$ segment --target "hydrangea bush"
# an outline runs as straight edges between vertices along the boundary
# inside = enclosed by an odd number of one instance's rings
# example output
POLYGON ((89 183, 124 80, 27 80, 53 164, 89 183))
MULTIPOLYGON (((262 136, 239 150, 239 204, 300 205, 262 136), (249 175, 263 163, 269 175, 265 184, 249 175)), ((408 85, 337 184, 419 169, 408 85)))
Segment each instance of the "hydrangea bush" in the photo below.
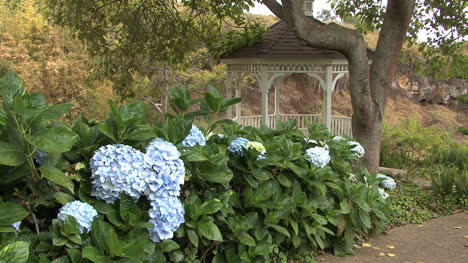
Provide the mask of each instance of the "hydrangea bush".
POLYGON ((7 220, 0 218, 0 230, 10 231, 0 234, 0 248, 15 241, 28 240, 28 262, 172 262, 287 262, 291 259, 302 262, 313 262, 313 251, 326 249, 340 256, 353 252, 354 239, 385 226, 388 207, 387 194, 379 186, 390 186, 388 181, 353 166, 359 157, 359 147, 343 139, 338 140, 319 126, 309 126, 309 139, 296 129, 294 121, 279 124, 277 129, 244 127, 228 120, 218 120, 219 116, 240 99, 224 99, 215 88, 210 88, 202 101, 192 98, 184 87, 171 88, 170 105, 175 114, 168 114, 163 122, 150 125, 145 120, 145 107, 143 103, 116 106, 112 103, 106 121, 96 122, 80 117, 68 127, 66 123, 50 125, 46 120, 56 112, 56 119, 66 112, 66 106, 48 106, 36 95, 27 95, 15 81, 10 90, 19 90, 5 97, 3 110, 11 116, 15 110, 10 101, 23 99, 25 104, 35 101, 29 108, 40 107, 49 111, 43 122, 27 123, 26 119, 18 122, 27 125, 35 125, 21 142, 3 143, 15 124, 9 120, 0 118, 0 141, 5 149, 26 146, 25 155, 0 159, 2 182, 9 187, 1 188, 0 210, 12 214, 7 220), (193 117, 205 118, 207 128, 199 129, 193 125, 193 117), (32 156, 37 149, 46 152, 40 166, 32 156), (61 138, 58 144, 45 139, 46 143, 40 141, 41 136, 61 138), (202 103, 198 112, 186 112, 197 103, 202 103), (205 137, 204 131, 223 135, 205 137), (22 229, 16 233, 19 223, 22 229))

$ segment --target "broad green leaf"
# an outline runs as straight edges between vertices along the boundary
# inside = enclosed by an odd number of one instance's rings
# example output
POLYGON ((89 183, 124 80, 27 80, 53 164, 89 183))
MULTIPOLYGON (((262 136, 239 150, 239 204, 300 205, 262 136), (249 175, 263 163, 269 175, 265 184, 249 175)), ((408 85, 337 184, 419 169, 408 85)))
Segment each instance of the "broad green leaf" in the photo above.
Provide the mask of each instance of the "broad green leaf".
POLYGON ((275 193, 272 191, 273 187, 273 182, 271 181, 261 182, 258 188, 255 192, 254 194, 255 196, 255 200, 258 202, 264 201, 269 199, 275 193))
POLYGON ((272 253, 275 246, 274 244, 263 243, 259 243, 253 248, 252 255, 261 255, 265 256, 270 254, 272 253))
POLYGON ((109 228, 107 243, 109 248, 109 250, 112 255, 121 256, 123 252, 123 245, 120 241, 117 234, 113 228, 109 228))
POLYGON ((22 150, 17 147, 14 145, 6 142, 0 141, 0 164, 10 166, 18 166, 25 162, 25 156, 22 150))
POLYGON ((88 246, 84 248, 82 252, 83 254, 83 258, 89 259, 91 262, 98 263, 109 263, 112 261, 104 255, 100 250, 95 247, 91 246, 88 246))
POLYGON ((161 244, 161 248, 162 252, 170 252, 180 248, 180 247, 177 243, 172 240, 164 240, 161 244))
POLYGON ((199 242, 199 238, 197 232, 189 228, 187 228, 187 234, 189 238, 189 239, 194 246, 197 247, 198 247, 199 242))
POLYGON ((209 215, 217 212, 223 208, 223 204, 218 200, 213 200, 202 203, 204 204, 200 207, 201 211, 201 214, 209 215))
POLYGON ((285 228, 281 226, 273 224, 268 225, 278 232, 290 238, 290 234, 288 230, 285 228))
POLYGON ((40 168, 41 174, 43 177, 56 184, 64 187, 71 191, 73 194, 74 190, 74 186, 73 182, 69 179, 67 175, 60 170, 54 167, 45 166, 40 168))
POLYGON ((246 233, 242 233, 237 236, 237 237, 242 244, 249 246, 255 246, 256 244, 255 239, 253 237, 246 233))
POLYGON ((72 263, 81 263, 82 258, 82 254, 80 250, 76 249, 66 249, 67 252, 70 258, 72 263))
POLYGON ((122 219, 126 222, 131 225, 133 225, 137 224, 141 216, 141 212, 134 200, 129 196, 125 194, 121 194, 120 205, 120 215, 122 219))
POLYGON ((59 127, 48 128, 43 130, 36 134, 30 137, 30 142, 37 148, 42 150, 46 152, 55 153, 63 153, 69 151, 74 144, 78 136, 71 130, 67 128, 59 127))
POLYGON ((212 221, 206 220, 202 220, 204 221, 197 222, 197 229, 198 231, 201 235, 209 240, 219 241, 223 241, 223 238, 219 229, 212 221))
POLYGON ((27 217, 29 213, 28 212, 24 207, 19 204, 10 202, 6 202, 4 203, 0 203, 0 225, 5 226, 9 226, 12 224, 22 220, 27 217))
POLYGON ((0 263, 25 263, 27 260, 29 256, 29 243, 24 241, 17 241, 6 246, 2 249, 0 251, 0 263))
POLYGON ((0 83, 2 90, 2 94, 3 100, 6 105, 9 105, 13 104, 14 96, 24 94, 25 92, 23 81, 21 79, 17 74, 11 71, 9 71, 0 79, 0 83))
POLYGON ((359 210, 359 217, 361 222, 366 229, 370 229, 371 227, 371 219, 368 213, 362 210, 359 210))
POLYGON ((115 139, 114 131, 112 127, 105 123, 101 123, 97 125, 97 127, 103 134, 111 139, 115 142, 117 142, 116 137, 115 139))
POLYGON ((187 160, 193 162, 201 162, 206 161, 209 159, 201 153, 194 150, 190 150, 187 156, 187 160))
POLYGON ((54 194, 54 198, 61 204, 64 205, 75 200, 76 199, 72 196, 68 194, 62 192, 58 192, 54 194))

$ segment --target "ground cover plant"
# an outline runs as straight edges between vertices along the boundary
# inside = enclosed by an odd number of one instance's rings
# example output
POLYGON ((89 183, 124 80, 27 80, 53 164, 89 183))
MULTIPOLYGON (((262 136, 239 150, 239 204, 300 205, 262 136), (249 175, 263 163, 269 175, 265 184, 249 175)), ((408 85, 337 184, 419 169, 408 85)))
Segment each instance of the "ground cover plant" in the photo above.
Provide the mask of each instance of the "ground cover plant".
POLYGON ((355 142, 330 135, 323 127, 311 125, 309 139, 295 128, 295 121, 281 123, 277 129, 244 127, 228 120, 218 120, 219 116, 240 99, 227 100, 211 87, 202 99, 192 99, 185 87, 171 88, 170 105, 173 111, 163 122, 150 124, 145 119, 145 105, 141 103, 118 106, 111 102, 106 121, 98 122, 81 117, 69 124, 58 120, 69 108, 71 104, 48 105, 40 93, 27 94, 17 74, 9 71, 1 80, 3 105, 0 109, 0 262, 97 262, 286 262, 290 259, 313 263, 313 251, 328 249, 339 255, 352 253, 355 239, 384 229, 389 209, 388 195, 380 186, 395 187, 391 180, 354 167, 364 149, 355 142), (207 126, 200 129, 193 124, 195 117, 203 118, 207 126))

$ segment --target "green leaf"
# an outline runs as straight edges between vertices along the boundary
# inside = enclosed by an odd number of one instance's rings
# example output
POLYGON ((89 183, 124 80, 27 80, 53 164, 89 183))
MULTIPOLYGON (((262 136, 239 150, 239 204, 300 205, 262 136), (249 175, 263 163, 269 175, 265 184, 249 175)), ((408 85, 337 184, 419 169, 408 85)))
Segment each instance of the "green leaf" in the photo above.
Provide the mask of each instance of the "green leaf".
POLYGON ((265 182, 261 182, 258 188, 255 192, 255 200, 258 202, 264 201, 270 198, 275 193, 271 190, 273 189, 273 184, 275 184, 271 181, 267 181, 265 182))
POLYGON ((109 263, 112 261, 104 255, 100 250, 95 247, 91 246, 88 246, 83 249, 83 258, 89 259, 91 262, 98 263, 109 263))
POLYGON ((362 210, 359 210, 359 217, 361 222, 367 230, 371 228, 371 219, 368 213, 362 210))
POLYGON ((25 156, 22 150, 18 148, 14 145, 6 142, 0 141, 0 164, 10 166, 18 166, 25 162, 25 156))
POLYGON ((255 239, 253 237, 246 233, 242 233, 237 236, 237 237, 242 244, 249 246, 255 246, 256 244, 255 239))
POLYGON ((348 200, 344 200, 340 203, 341 213, 344 214, 349 214, 351 211, 351 205, 350 207, 349 202, 348 200))
POLYGON ((206 220, 201 221, 197 222, 197 229, 198 231, 201 235, 209 240, 219 241, 223 241, 223 238, 219 229, 212 221, 206 220))
POLYGON ((108 223, 98 219, 94 219, 92 225, 91 237, 93 241, 93 244, 97 245, 100 250, 106 252, 110 252, 108 244, 110 238, 109 235, 110 231, 114 228, 108 223))
POLYGON ((0 262, 3 263, 25 263, 27 260, 29 256, 29 243, 24 241, 17 241, 6 246, 1 250, 0 251, 0 262))
POLYGON ((217 212, 223 208, 223 204, 218 200, 213 200, 202 203, 204 204, 200 207, 201 211, 201 214, 209 215, 217 212))
POLYGON ((281 226, 274 224, 269 224, 269 226, 276 230, 278 232, 290 238, 290 234, 287 229, 281 226))
POLYGON ((23 82, 19 76, 15 73, 11 71, 9 71, 0 79, 0 83, 2 90, 2 94, 3 100, 6 105, 11 105, 13 104, 14 96, 17 95, 21 95, 25 93, 24 85, 23 82))
POLYGON ((28 212, 24 207, 19 204, 10 202, 6 202, 4 203, 0 203, 0 225, 5 226, 9 226, 14 223, 21 221, 28 216, 28 212))
POLYGON ((199 238, 197 233, 194 230, 187 228, 187 234, 189 238, 189 239, 194 246, 197 247, 198 247, 199 242, 199 238))
POLYGON ((111 139, 115 142, 117 142, 116 137, 115 139, 114 131, 112 127, 105 123, 101 123, 97 125, 98 130, 103 133, 103 134, 111 139))
POLYGON ((109 228, 107 243, 109 248, 110 253, 117 256, 121 256, 123 252, 123 245, 120 241, 117 234, 113 228, 109 228))
POLYGON ((82 254, 80 250, 76 249, 66 249, 67 252, 70 258, 72 263, 81 263, 82 258, 82 254))
POLYGON ((192 151, 189 151, 187 156, 187 160, 193 162, 200 162, 207 161, 208 159, 207 157, 202 154, 203 153, 194 150, 190 150, 192 151))
POLYGON ((257 244, 253 249, 252 254, 255 255, 261 255, 266 256, 272 253, 275 246, 276 245, 265 243, 259 243, 261 244, 257 244))
POLYGON ((172 240, 164 240, 161 244, 161 248, 162 252, 170 252, 179 249, 180 247, 177 243, 172 240))
POLYGON ((40 168, 41 174, 43 177, 56 184, 64 187, 71 191, 73 194, 74 190, 74 186, 73 182, 69 179, 67 175, 60 170, 54 167, 50 167, 46 166, 40 168))
POLYGON ((68 194, 62 192, 58 192, 54 194, 54 198, 61 204, 64 205, 75 200, 74 197, 68 194))
POLYGON ((51 128, 45 129, 34 135, 30 136, 30 143, 37 148, 42 150, 46 152, 55 153, 63 153, 69 151, 74 144, 77 138, 76 133, 71 130, 67 128, 61 127, 53 127, 51 128))
POLYGON ((125 194, 121 194, 120 205, 120 215, 124 221, 133 226, 137 224, 138 223, 141 216, 141 212, 138 207, 134 200, 129 196, 125 194))

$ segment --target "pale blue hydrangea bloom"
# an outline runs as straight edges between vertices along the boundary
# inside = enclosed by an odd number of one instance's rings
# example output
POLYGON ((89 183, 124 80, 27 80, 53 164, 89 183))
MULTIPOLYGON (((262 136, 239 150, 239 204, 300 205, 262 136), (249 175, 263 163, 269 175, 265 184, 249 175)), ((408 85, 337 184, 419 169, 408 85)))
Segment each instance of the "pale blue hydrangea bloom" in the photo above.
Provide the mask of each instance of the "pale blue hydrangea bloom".
POLYGON ((309 161, 314 165, 320 168, 324 167, 329 163, 331 159, 329 153, 330 152, 323 147, 314 147, 306 150, 305 155, 306 159, 309 161))
POLYGON ((182 146, 187 147, 192 147, 198 144, 201 146, 205 146, 206 142, 207 139, 205 137, 198 127, 194 125, 192 125, 192 127, 190 131, 190 134, 183 140, 182 145, 182 146))
POLYGON ((145 161, 145 155, 139 151, 129 146, 119 144, 104 146, 98 149, 94 154, 90 162, 90 166, 92 171, 92 190, 91 195, 108 203, 112 203, 119 198, 121 192, 123 192, 137 200, 144 192, 147 186, 144 178, 148 173, 148 165, 145 161))
POLYGON ((346 140, 344 137, 340 136, 335 136, 333 139, 333 141, 339 141, 346 140))
POLYGON ((21 230, 20 229, 21 221, 19 221, 10 225, 17 231, 21 230))
POLYGON ((33 157, 34 161, 40 165, 41 165, 44 160, 47 156, 48 155, 47 152, 40 150, 36 150, 33 155, 33 157))
POLYGON ((349 141, 348 144, 352 146, 354 146, 351 150, 356 157, 361 158, 364 156, 365 151, 363 147, 359 142, 355 141, 349 141))
POLYGON ((144 177, 148 187, 146 188, 145 193, 150 200, 154 200, 159 197, 180 196, 180 185, 184 184, 185 174, 185 167, 183 162, 180 158, 181 154, 173 144, 159 138, 154 140, 148 145, 145 157, 146 163, 149 165, 150 171, 147 176, 144 177))
POLYGON ((382 185, 385 189, 392 190, 396 187, 396 183, 394 179, 383 174, 377 174, 377 178, 382 179, 384 179, 385 180, 381 182, 382 185))
POLYGON ((385 189, 379 188, 378 190, 380 195, 383 199, 387 199, 389 196, 390 195, 383 190, 385 189))
POLYGON ((184 210, 183 206, 181 202, 178 198, 174 197, 170 197, 166 198, 158 198, 150 202, 152 207, 149 211, 150 219, 149 223, 153 225, 153 228, 149 229, 150 238, 155 242, 159 242, 159 241, 172 238, 173 234, 184 221, 184 210))
POLYGON ((242 137, 239 137, 237 138, 231 142, 228 148, 229 151, 236 154, 240 156, 242 156, 244 155, 243 151, 246 149, 248 141, 249 142, 251 142, 247 139, 242 137))
POLYGON ((88 233, 91 229, 91 225, 94 217, 98 215, 97 211, 89 204, 78 201, 74 201, 69 203, 68 203, 60 209, 57 217, 61 220, 65 220, 67 216, 71 216, 75 218, 79 225, 79 229, 81 234, 86 229, 88 233))

